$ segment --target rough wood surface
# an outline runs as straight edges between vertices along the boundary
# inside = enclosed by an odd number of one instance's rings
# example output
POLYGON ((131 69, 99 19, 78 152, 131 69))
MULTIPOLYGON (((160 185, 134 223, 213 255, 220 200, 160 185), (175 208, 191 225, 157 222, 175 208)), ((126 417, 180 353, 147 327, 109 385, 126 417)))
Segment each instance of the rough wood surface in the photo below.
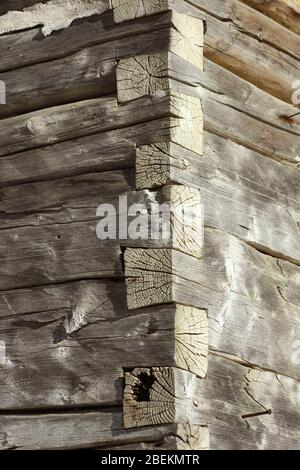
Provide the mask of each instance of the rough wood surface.
MULTIPOLYGON (((117 60, 130 56, 130 57, 145 53, 149 54, 172 50, 176 55, 171 61, 175 74, 175 78, 192 83, 197 76, 196 72, 188 73, 183 64, 185 57, 197 65, 202 65, 203 48, 197 45, 195 50, 186 43, 182 31, 180 18, 182 15, 169 12, 169 16, 164 15, 160 20, 153 24, 153 21, 149 23, 145 33, 138 34, 138 28, 131 28, 133 33, 124 40, 125 32, 115 32, 116 38, 107 42, 80 49, 76 52, 67 54, 61 58, 51 59, 51 68, 45 56, 41 57, 42 62, 22 68, 18 67, 13 70, 0 73, 0 80, 5 81, 7 88, 6 105, 0 108, 0 117, 6 117, 53 106, 116 93, 116 64, 117 60), (22 75, 22 81, 18 78, 22 75), (178 60, 182 56, 182 61, 178 60)), ((202 20, 195 20, 199 25, 198 29, 201 33, 202 20)), ((129 28, 127 35, 131 32, 129 28)))
POLYGON ((15 228, 13 231, 7 230, 1 230, 0 257, 1 261, 0 268, 0 290, 13 289, 28 286, 50 284, 54 282, 62 282, 85 278, 109 278, 122 276, 121 249, 116 241, 105 242, 97 239, 95 223, 87 222, 69 224, 56 224, 49 226, 15 228), (85 240, 84 246, 81 240, 85 240))
POLYGON ((287 260, 300 264, 299 226, 300 214, 300 173, 292 168, 264 157, 240 145, 208 132, 204 132, 204 154, 200 156, 172 143, 160 143, 142 147, 137 149, 137 157, 136 180, 138 188, 149 187, 155 188, 161 185, 173 183, 188 184, 200 188, 205 209, 205 220, 207 225, 233 234, 261 250, 287 260))
MULTIPOLYGON (((174 1, 166 6, 204 20, 208 24, 204 42, 204 52, 205 56, 271 94, 289 103, 291 102, 292 84, 299 73, 300 64, 299 49, 300 40, 298 36, 277 24, 267 17, 236 0, 194 0, 190 2, 174 1), (268 70, 267 78, 264 70, 268 70)), ((122 19, 136 18, 136 9, 130 10, 122 1, 123 8, 120 8, 122 19)), ((141 2, 137 1, 134 5, 152 5, 157 13, 157 2, 141 2)), ((138 16, 151 13, 142 8, 138 12, 138 16)), ((159 10, 165 9, 166 5, 159 2, 159 10)))
POLYGON ((288 375, 295 378, 299 378, 298 362, 293 359, 295 355, 294 344, 299 334, 299 315, 295 314, 299 308, 299 267, 287 262, 263 254, 224 232, 207 228, 205 235, 204 254, 202 260, 197 260, 182 253, 170 250, 125 250, 125 271, 127 278, 128 307, 132 309, 145 305, 176 302, 208 310, 210 333, 210 345, 214 350, 225 351, 232 356, 238 356, 247 363, 288 375), (244 340, 241 344, 239 339, 242 331, 244 340), (278 346, 274 352, 274 343, 278 346))
POLYGON ((194 374, 174 368, 162 368, 154 367, 150 369, 144 368, 135 368, 133 371, 125 373, 125 385, 123 401, 124 425, 125 429, 167 423, 201 424, 194 421, 195 410, 197 410, 197 405, 195 401, 196 377, 194 374))
POLYGON ((113 10, 114 16, 114 20, 117 22, 121 22, 137 18, 142 16, 151 15, 164 11, 170 8, 170 0, 161 0, 147 1, 143 2, 139 0, 111 0, 111 5, 113 10))
POLYGON ((267 2, 264 0, 243 0, 246 4, 256 9, 265 14, 292 31, 293 31, 300 36, 300 23, 299 19, 300 11, 300 7, 299 0, 274 0, 271 2, 267 2))
POLYGON ((0 406, 2 410, 16 409, 32 409, 89 405, 122 404, 123 380, 123 367, 128 369, 137 365, 137 356, 140 366, 151 367, 153 362, 165 367, 170 366, 178 367, 192 372, 200 377, 205 377, 207 369, 208 335, 207 319, 205 311, 179 305, 153 307, 129 313, 126 304, 126 295, 124 281, 86 280, 55 285, 0 292, 0 307, 1 368, 3 372, 0 378, 0 406))
POLYGON ((49 35, 54 31, 68 27, 75 19, 77 19, 102 13, 109 8, 109 0, 50 0, 45 3, 35 2, 33 6, 26 7, 21 11, 9 11, 0 18, 0 35, 11 32, 31 28, 39 25, 43 25, 42 31, 45 36, 49 35))
POLYGON ((203 426, 180 424, 175 424, 148 426, 141 429, 131 429, 125 430, 122 421, 122 412, 119 407, 100 410, 65 413, 43 413, 35 415, 28 414, 22 415, 1 415, 0 422, 2 431, 1 436, 0 450, 48 450, 105 449, 118 450, 118 446, 121 446, 120 450, 151 449, 178 450, 207 450, 209 442, 208 429, 203 426))
POLYGON ((242 364, 217 356, 211 356, 209 362, 209 375, 205 381, 199 381, 197 397, 199 404, 199 413, 202 419, 207 419, 210 435, 210 449, 214 450, 265 450, 269 449, 280 450, 296 450, 299 446, 299 436, 300 416, 299 409, 300 383, 283 375, 250 367, 246 364, 242 364))
POLYGON ((7 119, 1 120, 0 136, 1 140, 0 149, 0 156, 59 142, 114 129, 125 127, 144 122, 170 116, 171 127, 170 131, 172 140, 197 152, 202 153, 202 132, 203 122, 201 102, 198 98, 175 92, 166 91, 154 96, 141 98, 122 106, 118 106, 116 98, 110 97, 84 101, 73 104, 69 104, 51 108, 7 119))
MULTIPOLYGON (((87 448, 96 448, 121 444, 133 446, 140 442, 157 442, 172 439, 173 435, 177 441, 183 433, 176 425, 169 425, 151 426, 140 429, 125 430, 122 422, 123 414, 121 408, 117 407, 88 411, 67 412, 56 414, 56 412, 35 414, 9 414, 0 416, 1 435, 0 450, 67 450, 87 448)), ((193 443, 193 437, 186 434, 186 441, 193 443)))

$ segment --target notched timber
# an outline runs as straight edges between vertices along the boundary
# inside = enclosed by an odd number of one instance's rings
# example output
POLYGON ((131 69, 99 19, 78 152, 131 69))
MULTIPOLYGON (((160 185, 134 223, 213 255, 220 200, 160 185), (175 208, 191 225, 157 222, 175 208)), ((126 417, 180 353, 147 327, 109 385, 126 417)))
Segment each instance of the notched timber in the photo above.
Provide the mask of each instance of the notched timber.
POLYGON ((136 368, 130 372, 125 372, 125 386, 123 400, 124 426, 126 429, 166 423, 183 423, 200 424, 194 421, 194 413, 197 408, 197 404, 195 400, 196 376, 180 369, 172 368, 163 368, 153 367, 149 369, 145 368, 136 368))
POLYGON ((66 28, 76 19, 82 18, 102 13, 109 8, 109 0, 91 0, 87 1, 77 0, 49 0, 46 4, 39 2, 26 8, 26 3, 23 11, 9 11, 0 18, 0 35, 8 33, 27 29, 42 25, 42 32, 45 36, 49 35, 54 31, 66 28))

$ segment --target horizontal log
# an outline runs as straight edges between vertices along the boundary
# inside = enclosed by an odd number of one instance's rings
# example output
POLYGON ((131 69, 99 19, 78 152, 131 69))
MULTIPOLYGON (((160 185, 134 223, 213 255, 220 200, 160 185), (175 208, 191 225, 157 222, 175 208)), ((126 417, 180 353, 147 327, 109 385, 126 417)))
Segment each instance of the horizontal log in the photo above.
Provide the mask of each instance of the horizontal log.
POLYGON ((182 450, 209 450, 209 429, 205 426, 201 426, 185 424, 176 424, 174 434, 164 435, 166 436, 160 436, 160 440, 155 442, 141 442, 122 445, 104 446, 99 449, 101 450, 109 449, 114 451, 139 450, 175 450, 173 449, 182 450))
MULTIPOLYGON (((135 173, 133 169, 129 170, 96 173, 50 181, 31 183, 3 188, 1 192, 0 213, 0 230, 11 228, 7 239, 14 238, 16 228, 27 227, 35 227, 37 232, 31 232, 34 238, 41 228, 57 227, 57 224, 69 224, 72 231, 73 223, 87 221, 95 226, 98 238, 102 240, 117 240, 121 245, 130 246, 158 247, 162 246, 174 248, 200 258, 202 253, 203 241, 203 215, 200 192, 197 188, 192 188, 175 185, 171 185, 156 192, 141 191, 135 193, 135 173)), ((4 238, 2 248, 4 253, 10 246, 8 240, 6 248, 4 238)), ((18 236, 26 236, 26 232, 18 236)))
POLYGON ((98 239, 96 233, 96 224, 92 221, 70 224, 59 224, 43 227, 25 227, 12 230, 5 230, 1 231, 0 254, 1 263, 0 272, 0 290, 12 289, 26 286, 50 284, 54 282, 61 282, 85 278, 109 278, 122 276, 121 251, 118 242, 111 240, 107 243, 98 239))
POLYGON ((0 8, 0 15, 2 15, 10 11, 16 10, 19 11, 29 7, 37 3, 47 3, 45 2, 49 0, 2 0, 0 8))
POLYGON ((0 409, 24 409, 92 405, 122 404, 123 382, 123 368, 151 367, 153 363, 163 366, 179 367, 194 373, 201 377, 206 375, 206 361, 208 346, 206 312, 182 306, 165 306, 137 311, 133 314, 128 312, 126 302, 125 281, 90 280, 11 291, 0 292, 0 308, 1 368, 4 372, 0 379, 0 409))
POLYGON ((125 268, 128 303, 130 310, 141 306, 173 302, 196 306, 201 309, 207 309, 210 322, 210 344, 213 349, 237 356, 246 362, 299 379, 298 365, 293 359, 295 352, 294 340, 299 336, 300 325, 296 313, 300 307, 299 290, 299 267, 287 262, 263 254, 226 233, 208 228, 205 233, 205 239, 203 259, 199 260, 173 250, 140 250, 128 249, 125 253, 125 268), (238 341, 243 333, 243 342, 238 341), (282 332, 278 340, 278 331, 282 332), (189 266, 188 273, 185 266, 189 266))
MULTIPOLYGON (((199 383, 197 401, 200 418, 208 420, 210 436, 210 449, 254 450, 281 449, 298 449, 299 412, 298 393, 299 384, 293 380, 281 375, 244 366, 221 357, 211 356, 210 361, 210 374, 208 379, 199 383), (223 406, 226 399, 226 408, 223 406)), ((141 449, 156 449, 161 443, 163 449, 174 449, 174 444, 183 441, 181 449, 188 450, 200 450, 193 443, 196 436, 194 427, 171 425, 148 426, 124 431, 121 410, 117 407, 103 410, 80 412, 25 414, 2 414, 0 419, 3 436, 2 449, 50 449, 103 448, 124 450, 141 449)))
POLYGON ((298 264, 300 263, 299 226, 300 215, 299 196, 299 173, 292 168, 269 159, 264 158, 260 155, 239 145, 205 131, 204 136, 204 155, 199 156, 172 143, 155 144, 138 148, 137 155, 137 186, 141 188, 149 186, 155 188, 164 184, 177 183, 194 186, 200 188, 205 209, 205 221, 206 225, 231 233, 266 252, 298 264))
MULTIPOLYGON (((124 41, 124 38, 113 40, 107 35, 108 42, 86 48, 65 57, 51 61, 51 68, 44 57, 41 63, 6 72, 0 73, 0 80, 5 81, 7 90, 6 105, 0 107, 0 117, 7 117, 40 109, 87 99, 97 98, 102 96, 116 93, 116 66, 117 60, 130 56, 134 56, 145 53, 154 53, 171 50, 183 59, 191 56, 185 52, 190 49, 194 52, 190 59, 199 67, 202 63, 202 48, 197 44, 192 48, 185 48, 184 40, 181 33, 183 29, 181 15, 169 12, 168 21, 165 15, 161 20, 162 28, 158 30, 159 24, 151 24, 148 32, 140 34, 135 33, 124 41), (23 77, 20 82, 20 73, 23 77)), ((188 78, 183 66, 179 67, 174 66, 177 70, 178 79, 193 82, 195 73, 188 78)), ((201 21, 197 20, 198 29, 201 31, 203 27, 201 21)))
POLYGON ((202 149, 202 110, 200 100, 192 96, 188 96, 183 93, 166 91, 157 95, 142 98, 118 107, 117 98, 110 97, 88 100, 56 107, 2 120, 0 132, 1 143, 0 148, 0 156, 6 155, 39 147, 97 133, 129 126, 169 116, 169 139, 189 148, 191 144, 196 152, 201 153, 202 149), (192 138, 188 139, 187 126, 192 138))
POLYGON ((8 72, 0 73, 0 79, 6 83, 6 104, 0 107, 0 118, 8 117, 58 105, 114 94, 116 90, 116 83, 115 76, 116 62, 113 56, 108 60, 102 60, 99 51, 100 45, 79 52, 69 57, 39 64, 8 72))
POLYGON ((299 382, 282 375, 250 367, 246 364, 242 365, 222 357, 211 356, 209 362, 209 375, 205 381, 199 381, 198 392, 197 396, 199 413, 202 419, 207 419, 210 435, 210 450, 297 450, 299 442, 299 433, 300 417, 299 408, 300 386, 299 382))
POLYGON ((74 139, 64 142, 34 149, 5 157, 0 158, 0 187, 10 185, 28 182, 41 181, 99 171, 107 171, 118 169, 134 167, 135 161, 135 144, 141 145, 150 143, 154 141, 167 140, 171 134, 170 119, 167 117, 156 120, 81 138, 74 139))
POLYGON ((252 7, 258 10, 297 34, 300 35, 300 30, 299 17, 300 11, 299 4, 297 0, 274 0, 271 2, 266 2, 263 0, 243 0, 243 2, 252 7))
MULTIPOLYGON (((117 25, 114 23, 111 11, 108 11, 103 14, 85 18, 75 22, 67 28, 60 31, 59 34, 43 37, 40 32, 40 27, 33 28, 25 31, 12 33, 1 37, 0 46, 1 61, 0 68, 1 72, 6 71, 20 67, 24 68, 31 65, 43 62, 48 62, 58 59, 67 58, 78 52, 96 45, 103 44, 103 51, 111 54, 110 42, 115 43, 118 47, 120 51, 128 50, 127 41, 123 41, 123 45, 120 40, 126 38, 132 43, 134 36, 170 26, 171 12, 166 12, 158 17, 143 19, 139 19, 129 24, 126 23, 117 25)), ((135 47, 141 47, 137 43, 135 47)), ((106 58, 112 59, 111 55, 106 58)))
POLYGON ((117 407, 100 410, 81 412, 62 413, 58 414, 52 413, 43 413, 36 415, 0 415, 0 423, 5 438, 2 442, 0 450, 64 450, 87 449, 103 449, 107 448, 115 450, 118 445, 133 450, 141 445, 155 449, 159 446, 166 450, 207 450, 208 436, 207 427, 177 424, 150 426, 139 429, 124 430, 122 411, 117 407))
POLYGON ((115 21, 122 21, 172 8, 203 20, 207 22, 207 30, 204 42, 204 54, 208 58, 254 84, 274 96, 289 103, 291 103, 292 85, 300 71, 299 52, 300 38, 274 22, 265 16, 236 0, 193 0, 189 3, 171 0, 162 3, 152 2, 149 9, 144 7, 128 9, 122 1, 116 0, 115 5, 115 21), (265 70, 269 70, 266 77, 265 70))
POLYGON ((180 446, 178 437, 175 443, 171 436, 183 434, 188 441, 189 433, 180 430, 175 424, 147 427, 137 430, 125 430, 122 423, 123 414, 120 407, 92 411, 63 413, 44 413, 33 415, 29 414, 21 415, 0 415, 1 434, 4 438, 0 445, 0 450, 69 450, 90 448, 96 448, 121 444, 133 446, 140 441, 151 442, 170 440, 176 447, 180 446))

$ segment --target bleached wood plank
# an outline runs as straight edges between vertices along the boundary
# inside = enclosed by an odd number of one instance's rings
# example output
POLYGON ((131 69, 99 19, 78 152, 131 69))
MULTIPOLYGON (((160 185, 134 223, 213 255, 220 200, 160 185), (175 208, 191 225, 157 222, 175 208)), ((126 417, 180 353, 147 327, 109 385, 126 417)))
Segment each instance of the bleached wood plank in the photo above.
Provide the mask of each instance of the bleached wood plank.
POLYGON ((0 307, 1 368, 3 372, 0 378, 0 409, 32 409, 70 406, 122 404, 123 387, 123 368, 144 367, 151 367, 153 362, 162 366, 174 366, 190 371, 200 377, 204 377, 207 371, 208 335, 207 317, 205 311, 179 305, 154 307, 140 310, 133 314, 127 311, 125 286, 124 281, 86 280, 55 285, 0 292, 0 307))

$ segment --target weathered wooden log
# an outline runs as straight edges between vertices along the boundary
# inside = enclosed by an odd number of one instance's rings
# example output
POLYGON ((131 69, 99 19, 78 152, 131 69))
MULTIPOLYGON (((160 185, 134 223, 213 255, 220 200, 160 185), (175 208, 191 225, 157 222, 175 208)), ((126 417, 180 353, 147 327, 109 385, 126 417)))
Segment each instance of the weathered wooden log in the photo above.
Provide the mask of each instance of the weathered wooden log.
MULTIPOLYGON (((267 449, 294 449, 298 448, 299 432, 299 383, 283 375, 259 369, 217 356, 210 356, 209 367, 211 372, 205 381, 200 380, 196 396, 199 419, 207 420, 209 429, 210 449, 267 449)), ((2 449, 51 449, 104 448, 124 450, 157 448, 161 444, 162 448, 192 450, 206 447, 202 444, 207 440, 207 429, 194 426, 170 424, 135 428, 124 430, 121 407, 87 411, 83 414, 79 412, 73 413, 68 412, 62 413, 49 412, 30 414, 1 414, 2 449)))
MULTIPOLYGON (((176 55, 172 60, 173 69, 176 71, 174 77, 192 84, 197 78, 197 72, 189 73, 178 58, 185 59, 199 67, 202 67, 203 45, 203 28, 201 20, 192 19, 195 24, 184 24, 181 14, 169 12, 168 21, 163 17, 161 30, 158 24, 150 24, 149 31, 144 34, 129 36, 125 42, 121 39, 86 48, 60 59, 52 60, 50 69, 48 62, 43 62, 20 69, 0 73, 0 79, 6 83, 7 90, 6 105, 0 108, 0 117, 6 117, 66 103, 95 98, 116 93, 116 61, 125 57, 146 53, 151 54, 173 51, 176 55), (194 43, 184 36, 187 27, 189 32, 185 34, 193 34, 194 43), (22 73, 22 82, 19 78, 22 73), (199 35, 201 40, 196 39, 199 35)), ((127 59, 123 59, 126 65, 127 59)))
POLYGON ((185 147, 191 148, 198 153, 202 153, 202 133, 203 121, 201 101, 195 97, 176 92, 166 91, 154 96, 141 98, 120 107, 115 98, 103 98, 83 101, 78 103, 51 108, 3 120, 0 132, 1 141, 0 148, 0 156, 38 147, 87 135, 92 135, 102 131, 116 129, 164 117, 170 116, 170 139, 185 147))
POLYGON ((155 444, 163 443, 164 449, 175 450, 208 450, 208 431, 206 427, 177 424, 150 426, 140 429, 125 430, 122 421, 122 410, 117 407, 81 412, 68 412, 56 414, 55 411, 49 413, 14 415, 0 415, 0 422, 3 439, 0 444, 0 450, 61 450, 88 449, 101 449, 110 448, 114 450, 114 446, 122 444, 132 450, 142 442, 155 448, 155 444))
POLYGON ((299 17, 300 13, 299 2, 296 0, 274 0, 271 2, 266 2, 263 0, 243 0, 243 2, 270 17, 290 30, 295 32, 296 34, 300 35, 300 26, 299 17))
POLYGON ((299 375, 298 366, 293 359, 295 351, 293 345, 299 329, 299 323, 295 312, 299 307, 298 283, 299 267, 287 262, 262 254, 226 233, 208 229, 205 234, 204 254, 202 260, 197 260, 182 253, 170 250, 146 250, 128 249, 125 253, 125 271, 127 278, 127 291, 128 305, 130 309, 145 305, 175 302, 207 309, 210 322, 210 344, 213 349, 224 351, 233 356, 238 356, 247 363, 256 364, 264 368, 277 371, 298 379, 299 375), (242 345, 238 339, 243 331, 244 339, 242 345), (272 346, 277 343, 276 354, 272 346), (279 340, 277 331, 282 331, 279 340))
POLYGON ((194 421, 197 404, 195 401, 195 395, 197 380, 195 375, 179 369, 173 368, 162 368, 155 367, 151 368, 135 368, 133 371, 125 373, 125 385, 123 401, 124 425, 125 429, 165 423, 174 423, 201 424, 194 421))
POLYGON ((158 2, 134 0, 129 3, 122 0, 115 0, 114 7, 115 21, 123 21, 146 15, 157 13, 171 8, 206 21, 207 25, 207 31, 204 43, 204 54, 213 61, 230 70, 271 94, 289 103, 291 103, 292 85, 299 71, 299 50, 300 39, 279 25, 275 29, 273 21, 235 0, 229 0, 225 2, 221 0, 194 0, 188 3, 180 0, 167 0, 163 2, 158 2), (286 49, 277 48, 278 43, 285 44, 286 49), (268 80, 266 79, 265 70, 269 70, 268 80), (276 73, 272 73, 276 68, 276 73))

